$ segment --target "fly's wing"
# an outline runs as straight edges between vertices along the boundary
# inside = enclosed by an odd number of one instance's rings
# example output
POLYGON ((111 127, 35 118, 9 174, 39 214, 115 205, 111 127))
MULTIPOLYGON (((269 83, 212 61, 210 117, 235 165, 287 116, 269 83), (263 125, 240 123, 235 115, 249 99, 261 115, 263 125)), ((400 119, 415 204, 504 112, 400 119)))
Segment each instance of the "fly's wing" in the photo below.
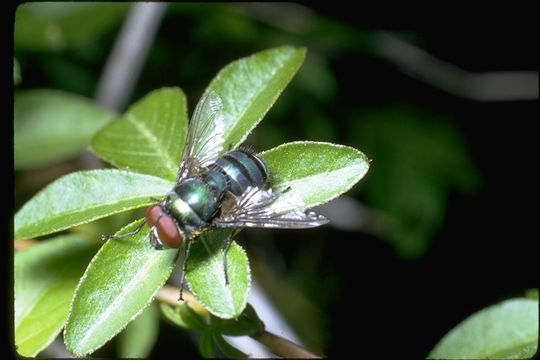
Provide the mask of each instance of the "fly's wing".
POLYGON ((287 190, 274 192, 252 187, 250 187, 242 196, 236 199, 236 202, 230 209, 223 211, 221 216, 214 221, 214 224, 219 227, 248 227, 271 228, 288 228, 295 229, 316 227, 328 223, 328 219, 311 211, 304 211, 304 206, 303 202, 299 196, 291 193, 287 190))
POLYGON ((179 168, 176 181, 177 183, 186 177, 199 172, 217 159, 224 147, 224 128, 225 130, 224 118, 222 114, 222 101, 220 96, 214 91, 207 91, 200 100, 195 109, 190 122, 182 161, 179 168))

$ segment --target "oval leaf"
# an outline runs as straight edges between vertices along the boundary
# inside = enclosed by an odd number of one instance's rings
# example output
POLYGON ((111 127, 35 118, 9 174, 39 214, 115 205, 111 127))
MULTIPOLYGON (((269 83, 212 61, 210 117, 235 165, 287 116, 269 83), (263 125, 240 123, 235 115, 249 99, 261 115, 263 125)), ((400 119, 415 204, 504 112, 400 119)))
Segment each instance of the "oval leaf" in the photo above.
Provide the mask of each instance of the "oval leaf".
POLYGON ((25 3, 17 6, 14 37, 14 45, 18 50, 37 51, 56 51, 64 49, 68 46, 82 45, 92 42, 96 42, 97 38, 108 32, 120 23, 129 7, 128 3, 68 3, 52 2, 42 3, 36 2, 34 3, 25 3))
POLYGON ((24 250, 16 251, 14 259, 15 333, 15 341, 18 353, 24 356, 33 357, 50 344, 56 337, 63 327, 67 317, 71 298, 78 282, 91 258, 97 250, 98 244, 91 242, 79 234, 59 237, 45 241, 24 250))
POLYGON ((487 359, 530 358, 536 353, 538 340, 538 301, 529 299, 512 299, 483 309, 469 317, 444 336, 427 357, 431 358, 462 359, 487 359))
POLYGON ((241 336, 246 335, 250 336, 262 333, 265 329, 265 325, 259 317, 254 308, 248 303, 245 308, 240 317, 236 319, 232 320, 226 320, 214 321, 217 327, 219 327, 220 332, 224 335, 233 336, 241 336))
POLYGON ((47 89, 40 89, 16 92, 14 102, 14 161, 16 169, 22 169, 47 165, 69 157, 85 149, 96 132, 115 116, 114 114, 83 97, 60 91, 47 89))
MULTIPOLYGON (((174 249, 156 251, 150 244, 147 237, 149 230, 146 224, 138 234, 127 238, 107 241, 92 260, 76 289, 64 333, 64 339, 67 349, 76 356, 82 356, 90 353, 103 345, 120 331, 132 320, 136 318, 151 301, 154 295, 165 282, 173 270, 178 251, 174 249)), ((136 221, 119 232, 123 233, 133 229, 140 221, 136 221)))
POLYGON ((211 313, 221 318, 237 318, 245 308, 251 280, 248 260, 244 250, 233 241, 227 253, 227 272, 230 284, 225 283, 224 261, 222 248, 224 240, 230 235, 230 231, 220 229, 207 234, 201 235, 193 245, 188 263, 188 269, 186 277, 190 290, 200 303, 211 313))
POLYGON ((130 107, 127 112, 121 118, 110 123, 97 134, 92 141, 91 148, 99 156, 114 166, 160 177, 173 181, 175 180, 181 157, 187 130, 187 111, 185 95, 180 88, 163 88, 150 93, 130 107))
POLYGON ((72 173, 57 180, 40 191, 19 210, 15 216, 15 239, 23 239, 52 233, 114 214, 132 209, 149 205, 154 202, 149 197, 161 197, 169 191, 173 185, 165 180, 151 176, 116 170, 94 170, 72 173))
POLYGON ((129 324, 123 332, 118 336, 118 358, 147 358, 150 354, 158 337, 159 325, 159 311, 157 305, 153 303, 142 312, 142 314, 129 324))
POLYGON ((202 357, 205 358, 214 358, 214 347, 212 339, 212 333, 210 332, 202 332, 199 341, 199 351, 202 357))
POLYGON ((203 331, 207 327, 204 322, 200 323, 199 321, 193 321, 191 316, 187 317, 182 315, 180 311, 181 308, 186 308, 183 310, 189 311, 189 307, 185 302, 181 302, 178 306, 172 306, 168 304, 164 303, 160 303, 160 308, 163 315, 170 321, 174 324, 180 327, 190 330, 199 331, 203 331))
POLYGON ((367 157, 359 151, 350 147, 328 143, 316 142, 291 142, 261 153, 262 158, 266 161, 270 170, 271 187, 282 188, 291 187, 291 192, 300 196, 307 208, 322 204, 333 199, 347 191, 364 176, 370 166, 367 157))
POLYGON ((223 107, 222 111, 224 126, 224 149, 234 148, 243 142, 248 135, 264 116, 290 81, 301 65, 305 57, 306 50, 302 48, 297 48, 285 46, 259 52, 251 56, 234 61, 222 69, 211 82, 205 92, 214 91, 221 96, 223 107))

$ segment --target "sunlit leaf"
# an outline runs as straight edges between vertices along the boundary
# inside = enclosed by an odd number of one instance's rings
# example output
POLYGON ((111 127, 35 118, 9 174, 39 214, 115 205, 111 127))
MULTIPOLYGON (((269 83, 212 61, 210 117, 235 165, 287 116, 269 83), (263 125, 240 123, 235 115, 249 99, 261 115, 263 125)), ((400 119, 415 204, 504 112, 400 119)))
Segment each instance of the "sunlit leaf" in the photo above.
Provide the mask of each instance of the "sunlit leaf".
MULTIPOLYGON (((137 317, 150 302, 155 294, 168 278, 173 269, 178 252, 174 249, 157 251, 150 244, 147 237, 149 229, 146 225, 138 234, 124 239, 110 240, 106 242, 92 260, 76 289, 64 333, 64 339, 67 349, 76 356, 82 356, 90 353, 103 345, 120 331, 132 320, 137 317)), ((136 221, 119 232, 123 233, 133 229, 140 221, 136 221)))
POLYGON ((458 325, 443 337, 431 352, 428 358, 461 359, 519 359, 530 358, 536 353, 538 341, 538 300, 520 298, 508 300, 481 310, 471 316, 458 325))
POLYGON ((234 148, 244 141, 247 136, 262 119, 292 78, 304 60, 306 50, 302 48, 296 48, 287 46, 262 51, 251 56, 234 61, 222 69, 211 82, 206 91, 214 91, 220 95, 223 103, 224 137, 224 149, 234 148))
POLYGON ((14 110, 14 160, 16 169, 22 169, 51 164, 72 156, 86 148, 89 144, 91 139, 97 131, 113 118, 114 114, 89 100, 84 97, 52 89, 37 89, 33 90, 18 91, 15 95, 14 110))
POLYGON ((91 147, 96 154, 117 167, 161 177, 171 181, 175 180, 184 144, 187 128, 187 112, 185 96, 180 88, 163 88, 150 93, 130 107, 122 117, 110 123, 98 133, 92 141, 91 147))
POLYGON ((221 318, 231 318, 238 317, 245 308, 250 284, 250 273, 248 259, 243 249, 233 241, 227 253, 227 273, 229 280, 228 286, 225 281, 224 257, 222 249, 224 239, 231 233, 227 230, 216 230, 207 235, 202 235, 193 246, 189 260, 186 278, 189 284, 190 290, 200 303, 211 313, 221 318))
POLYGON ((15 303, 15 342, 18 354, 29 357, 33 357, 50 344, 56 337, 63 327, 68 315, 71 298, 78 282, 92 256, 97 250, 98 244, 91 242, 80 235, 67 235, 44 241, 34 246, 15 253, 14 289, 15 303))
POLYGON ((93 170, 88 171, 72 173, 57 180, 43 189, 25 204, 15 215, 15 239, 23 239, 52 233, 114 214, 128 210, 149 205, 154 202, 150 197, 161 197, 172 189, 172 184, 160 178, 118 170, 93 170))
POLYGON ((369 167, 368 159, 363 153, 353 148, 335 144, 316 142, 294 142, 285 144, 261 153, 270 170, 271 186, 282 188, 291 187, 291 192, 300 196, 306 207, 312 207, 330 201, 348 190, 365 175, 369 167))

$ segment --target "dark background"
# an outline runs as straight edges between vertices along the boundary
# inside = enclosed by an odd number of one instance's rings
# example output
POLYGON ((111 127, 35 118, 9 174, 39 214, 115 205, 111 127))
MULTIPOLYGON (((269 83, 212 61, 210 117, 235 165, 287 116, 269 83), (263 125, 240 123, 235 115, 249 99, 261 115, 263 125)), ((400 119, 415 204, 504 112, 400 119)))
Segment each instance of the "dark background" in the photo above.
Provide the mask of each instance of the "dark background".
MULTIPOLYGON (((502 300, 523 295, 525 290, 538 285, 536 234, 537 213, 537 133, 533 125, 538 119, 538 100, 479 101, 445 91, 406 73, 394 63, 378 55, 370 46, 370 36, 379 31, 388 31, 404 38, 436 57, 470 72, 538 70, 537 41, 530 17, 525 9, 496 13, 450 13, 411 17, 364 13, 345 6, 315 6, 311 8, 316 30, 291 33, 255 16, 243 16, 229 10, 228 5, 200 5, 177 4, 168 8, 130 103, 157 87, 180 86, 186 92, 191 109, 213 75, 228 62, 266 48, 283 44, 307 46, 309 56, 322 58, 332 79, 326 88, 321 73, 305 71, 303 82, 297 75, 250 141, 260 151, 293 140, 322 140, 353 146, 365 152, 373 161, 368 175, 349 193, 355 200, 375 209, 388 209, 381 197, 373 198, 369 192, 380 188, 377 173, 384 163, 391 167, 393 156, 378 147, 366 148, 367 141, 353 137, 365 111, 377 120, 378 110, 393 109, 391 115, 408 108, 428 128, 441 117, 460 135, 460 146, 472 167, 471 184, 466 191, 450 185, 438 188, 442 218, 414 247, 390 241, 385 236, 367 231, 346 231, 329 226, 319 229, 297 232, 281 230, 270 234, 253 231, 245 231, 239 240, 248 250, 255 275, 260 274, 258 260, 270 266, 283 281, 299 289, 303 297, 325 314, 312 338, 324 338, 316 346, 329 356, 355 353, 363 356, 424 358, 442 336, 472 313, 502 300)), ((48 87, 61 89, 92 97, 104 62, 119 29, 119 22, 88 46, 77 46, 54 52, 15 48, 15 53, 22 66, 23 82, 18 88, 48 87), (57 75, 63 70, 71 76, 57 75)), ((188 338, 164 323, 154 355, 171 354, 181 341, 184 354, 197 354, 188 338)), ((16 209, 29 198, 33 189, 17 192, 18 180, 31 175, 15 172, 16 209)), ((446 171, 446 164, 442 161, 429 172, 415 175, 430 182, 429 174, 446 171)), ((409 224, 411 220, 398 209, 393 215, 409 224)), ((287 303, 285 292, 271 295, 287 303)), ((398 171, 394 186, 400 188, 398 171)), ((425 149, 425 157, 433 150, 425 149)))

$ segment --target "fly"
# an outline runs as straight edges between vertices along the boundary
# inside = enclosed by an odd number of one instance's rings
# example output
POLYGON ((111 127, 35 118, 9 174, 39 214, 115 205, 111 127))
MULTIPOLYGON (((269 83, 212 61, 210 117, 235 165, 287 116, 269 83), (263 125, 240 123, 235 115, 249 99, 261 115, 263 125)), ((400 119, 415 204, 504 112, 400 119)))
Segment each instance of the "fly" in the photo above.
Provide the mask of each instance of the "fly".
MULTIPOLYGON (((268 182, 270 170, 261 157, 251 151, 242 149, 225 150, 225 122, 222 112, 223 105, 220 96, 212 90, 203 95, 194 112, 189 127, 183 157, 178 170, 175 186, 162 200, 148 208, 144 219, 133 231, 120 235, 103 236, 105 240, 129 237, 139 232, 146 222, 150 227, 149 242, 155 249, 178 248, 185 243, 180 289, 181 300, 186 271, 192 243, 203 233, 213 228, 237 228, 248 227, 271 228, 307 228, 319 226, 328 222, 327 218, 304 209, 302 200, 290 192, 290 188, 280 189, 272 189, 268 182)), ((228 285, 226 254, 232 240, 232 235, 223 243, 225 280, 228 285)))

